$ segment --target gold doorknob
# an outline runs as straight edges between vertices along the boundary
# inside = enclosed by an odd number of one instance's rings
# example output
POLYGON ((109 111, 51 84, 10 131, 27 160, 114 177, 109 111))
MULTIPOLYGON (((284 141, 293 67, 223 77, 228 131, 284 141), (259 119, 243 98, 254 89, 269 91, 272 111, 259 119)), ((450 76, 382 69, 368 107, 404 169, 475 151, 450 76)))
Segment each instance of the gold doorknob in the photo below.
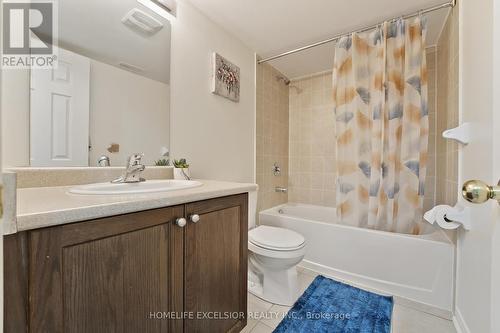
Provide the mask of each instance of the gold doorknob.
POLYGON ((490 186, 483 182, 479 180, 471 180, 464 183, 462 189, 462 195, 464 199, 472 203, 483 203, 490 199, 497 200, 500 204, 500 186, 490 186))

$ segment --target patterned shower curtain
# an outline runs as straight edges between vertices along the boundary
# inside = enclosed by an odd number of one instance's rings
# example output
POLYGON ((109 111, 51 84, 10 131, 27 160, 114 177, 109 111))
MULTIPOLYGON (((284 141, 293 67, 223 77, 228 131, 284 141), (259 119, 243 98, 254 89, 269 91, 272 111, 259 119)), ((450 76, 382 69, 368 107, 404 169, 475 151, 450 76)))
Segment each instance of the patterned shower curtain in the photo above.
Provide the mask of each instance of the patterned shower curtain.
POLYGON ((368 33, 356 33, 342 38, 336 45, 333 75, 333 93, 336 120, 337 188, 337 213, 340 223, 354 226, 401 233, 420 234, 427 158, 428 134, 427 80, 425 48, 425 23, 421 17, 415 19, 391 21, 368 33))

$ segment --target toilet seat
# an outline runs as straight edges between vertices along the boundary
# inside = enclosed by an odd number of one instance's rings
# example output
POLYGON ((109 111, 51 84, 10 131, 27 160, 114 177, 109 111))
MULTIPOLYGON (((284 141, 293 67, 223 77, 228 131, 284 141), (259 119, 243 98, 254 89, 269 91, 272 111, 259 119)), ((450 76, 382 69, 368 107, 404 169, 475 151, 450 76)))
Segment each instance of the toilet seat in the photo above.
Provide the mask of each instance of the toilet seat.
POLYGON ((299 250, 305 247, 305 240, 303 236, 289 229, 267 226, 260 226, 249 231, 248 235, 249 243, 259 248, 272 251, 294 251, 299 250))
POLYGON ((306 252, 306 248, 305 245, 295 250, 281 251, 274 250, 261 247, 251 242, 248 242, 248 247, 249 251, 259 255, 265 256, 270 258, 279 259, 289 259, 304 256, 306 252))

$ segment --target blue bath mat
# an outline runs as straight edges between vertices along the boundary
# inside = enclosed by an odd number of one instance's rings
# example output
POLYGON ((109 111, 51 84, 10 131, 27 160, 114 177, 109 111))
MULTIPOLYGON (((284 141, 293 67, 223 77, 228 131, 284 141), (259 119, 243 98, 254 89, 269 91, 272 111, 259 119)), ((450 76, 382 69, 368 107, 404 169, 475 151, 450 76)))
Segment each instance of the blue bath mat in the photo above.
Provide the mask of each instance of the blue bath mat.
POLYGON ((393 302, 392 297, 378 295, 318 275, 301 297, 297 301, 274 332, 279 333, 390 333, 393 302))

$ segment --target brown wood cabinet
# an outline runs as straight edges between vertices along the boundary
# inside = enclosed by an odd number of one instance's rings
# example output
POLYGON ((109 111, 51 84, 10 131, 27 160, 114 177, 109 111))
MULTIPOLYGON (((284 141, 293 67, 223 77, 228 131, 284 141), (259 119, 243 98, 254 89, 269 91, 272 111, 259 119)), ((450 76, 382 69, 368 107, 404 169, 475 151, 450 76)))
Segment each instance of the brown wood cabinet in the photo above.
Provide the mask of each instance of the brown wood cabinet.
POLYGON ((35 332, 92 332, 239 332, 246 324, 247 227, 248 195, 242 194, 182 205, 35 230, 8 236, 5 241, 5 313, 4 328, 6 333, 35 332), (187 219, 187 224, 183 227, 176 224, 176 220, 183 217, 187 219))
POLYGON ((222 199, 216 199, 199 202, 186 205, 187 216, 199 215, 200 220, 196 223, 188 223, 186 230, 185 245, 185 311, 201 314, 197 319, 186 319, 185 332, 239 332, 246 324, 247 286, 247 237, 248 233, 247 218, 247 198, 235 196, 222 199))

